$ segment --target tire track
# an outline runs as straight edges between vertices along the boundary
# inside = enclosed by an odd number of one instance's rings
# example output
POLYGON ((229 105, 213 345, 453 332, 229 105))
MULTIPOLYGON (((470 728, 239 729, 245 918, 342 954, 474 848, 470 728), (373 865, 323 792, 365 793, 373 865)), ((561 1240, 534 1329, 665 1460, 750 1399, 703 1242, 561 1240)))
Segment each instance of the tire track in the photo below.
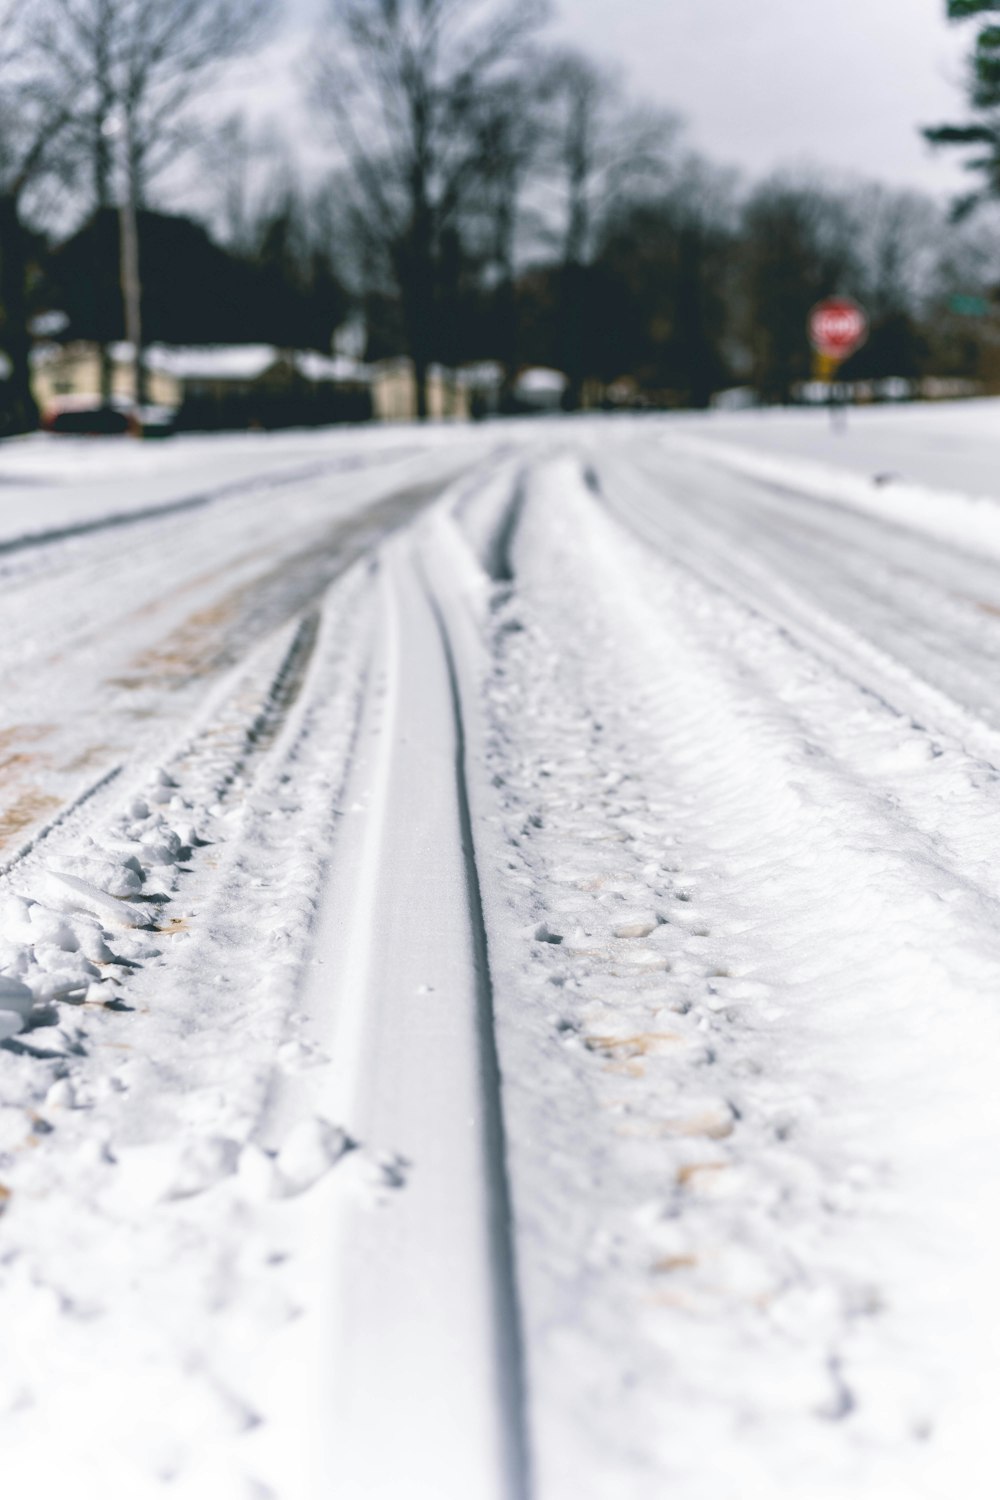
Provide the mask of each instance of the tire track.
MULTIPOLYGON (((455 776, 478 989, 478 1024, 481 1074, 484 1094, 485 1141, 491 1193, 491 1239, 497 1327, 502 1341, 500 1356, 505 1389, 503 1395, 511 1441, 512 1500, 529 1500, 532 1490, 527 1425, 527 1399, 523 1331, 517 1288, 516 1256, 506 1135, 502 1106, 502 1079, 497 1049, 495 1005, 482 892, 476 857, 468 776, 470 753, 466 734, 461 681, 455 650, 441 605, 424 575, 424 588, 438 627, 448 672, 455 729, 455 776)), ((520 487, 511 508, 505 546, 509 549, 516 529, 524 493, 520 487)), ((472 687, 466 678, 466 692, 472 687)))
POLYGON ((524 1428, 524 1399, 500 1101, 485 942, 464 780, 464 745, 449 640, 404 536, 383 550, 379 636, 358 747, 330 884, 326 890, 303 1005, 333 1059, 326 1109, 376 1156, 375 1205, 365 1199, 339 1208, 334 1236, 332 1426, 325 1468, 339 1492, 379 1500, 526 1500, 530 1490, 524 1428))
MULTIPOLYGON (((145 602, 117 619, 113 648, 118 658, 77 707, 78 725, 68 733, 75 709, 71 699, 61 724, 10 726, 5 733, 3 794, 0 798, 0 856, 6 852, 8 866, 82 800, 106 782, 114 768, 145 752, 158 732, 177 733, 178 703, 193 699, 247 657, 258 643, 316 603, 333 582, 373 545, 408 520, 439 493, 441 481, 433 480, 402 487, 339 523, 312 530, 311 540, 273 561, 262 549, 242 555, 230 569, 216 567, 204 576, 201 599, 187 616, 165 620, 159 631, 129 655, 122 651, 128 640, 142 641, 158 599, 173 606, 186 589, 145 602), (80 770, 92 772, 81 786, 80 770)), ((71 661, 81 657, 90 673, 101 665, 108 632, 105 628, 74 636, 71 661)), ((35 694, 35 672, 68 671, 60 656, 22 673, 22 695, 35 694)))
POLYGON ((684 480, 638 460, 611 466, 604 497, 612 511, 653 546, 683 558, 686 567, 818 649, 830 670, 842 672, 845 655, 876 694, 890 699, 893 691, 916 696, 915 715, 944 721, 946 732, 969 738, 981 756, 995 758, 1000 751, 1000 728, 943 685, 940 663, 957 667, 956 655, 981 657, 968 681, 971 696, 986 706, 996 666, 997 638, 975 616, 992 613, 992 607, 956 588, 954 573, 966 580, 973 569, 984 592, 1000 588, 996 566, 874 516, 870 517, 832 501, 818 506, 814 496, 776 489, 755 476, 729 475, 729 487, 738 487, 742 501, 762 491, 786 494, 802 507, 794 514, 773 514, 769 504, 742 506, 701 490, 692 498, 684 480), (887 538, 894 538, 890 563, 882 559, 887 538), (849 536, 826 523, 839 515, 849 536), (754 519, 752 537, 741 512, 747 509, 754 519), (850 622, 865 617, 866 632, 850 622), (802 578, 810 579, 807 598, 802 578))
MULTIPOLYGON (((279 735, 303 687, 316 644, 321 614, 311 609, 295 625, 278 630, 272 639, 262 643, 222 682, 188 732, 188 739, 161 760, 171 775, 182 777, 186 788, 209 782, 212 795, 222 801, 237 778, 249 775, 241 790, 245 796, 252 778, 252 762, 266 754, 279 735)), ((119 763, 103 773, 45 823, 0 866, 0 878, 6 877, 25 862, 51 858, 56 841, 71 847, 79 842, 85 826, 94 826, 112 797, 125 798, 118 785, 127 767, 119 763)))
MULTIPOLYGON (((917 1493, 925 1473, 948 1474, 961 1456, 980 1372, 988 1372, 996 1286, 987 1246, 969 1227, 997 1213, 989 1166, 996 1115, 996 912, 968 908, 901 831, 896 808, 854 795, 837 759, 841 717, 860 749, 898 750, 905 728, 879 704, 852 720, 842 712, 845 691, 817 680, 810 736, 796 713, 806 695, 788 639, 768 626, 769 641, 675 557, 664 563, 599 509, 570 461, 535 475, 516 546, 517 590, 493 592, 497 661, 486 695, 486 769, 477 821, 498 958, 494 964, 520 1238, 539 1492, 588 1500, 730 1494, 735 1468, 747 1493, 797 1495, 808 1472, 817 1495, 917 1493)), ((971 1433, 981 1462, 989 1424, 971 1433)))
MULTIPOLYGON (((723 617, 734 610, 744 612, 745 624, 731 624, 743 653, 760 675, 760 692, 798 725, 805 744, 823 745, 840 777, 839 796, 883 816, 888 807, 900 822, 897 839, 905 837, 922 860, 931 860, 947 880, 985 910, 997 907, 994 873, 982 865, 983 831, 991 827, 1000 840, 1000 804, 994 792, 1000 765, 1000 732, 852 622, 853 617, 865 618, 861 599, 845 618, 833 615, 813 590, 806 598, 801 582, 789 580, 771 557, 727 548, 725 509, 718 507, 715 528, 692 519, 687 539, 671 539, 672 560, 718 600, 723 617), (901 777, 888 736, 894 724, 899 741, 911 744, 911 775, 901 777), (866 713, 872 723, 872 735, 862 738, 857 723, 866 713), (836 690, 840 712, 830 715, 830 697, 836 690)), ((612 487, 605 501, 631 532, 659 550, 664 550, 665 530, 638 490, 631 499, 612 487)))
POLYGON ((398 452, 313 463, 233 481, 201 492, 156 504, 0 540, 0 558, 104 532, 118 530, 207 508, 219 502, 296 486, 331 475, 378 466, 409 455, 398 452))

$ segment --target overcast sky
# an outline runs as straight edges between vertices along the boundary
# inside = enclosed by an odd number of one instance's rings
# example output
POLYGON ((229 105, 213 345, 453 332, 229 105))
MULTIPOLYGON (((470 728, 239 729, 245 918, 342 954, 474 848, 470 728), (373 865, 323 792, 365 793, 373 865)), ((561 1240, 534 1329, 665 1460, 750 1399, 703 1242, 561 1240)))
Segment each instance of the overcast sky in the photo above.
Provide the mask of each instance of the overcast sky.
POLYGON ((788 160, 807 160, 934 189, 953 189, 963 178, 952 153, 931 153, 918 136, 919 126, 962 117, 961 62, 970 32, 944 21, 944 0, 777 0, 561 0, 561 28, 593 52, 620 62, 638 92, 677 109, 688 120, 692 141, 709 154, 760 173, 788 160))
MULTIPOLYGON (((954 152, 932 153, 919 138, 919 126, 959 118, 965 113, 959 81, 971 30, 944 21, 944 0, 658 0, 558 0, 555 33, 620 68, 635 94, 678 111, 688 122, 690 143, 714 158, 759 175, 783 164, 822 165, 945 193, 961 190, 965 179, 954 152)), ((308 17, 322 14, 324 0, 285 0, 299 35, 308 17)))

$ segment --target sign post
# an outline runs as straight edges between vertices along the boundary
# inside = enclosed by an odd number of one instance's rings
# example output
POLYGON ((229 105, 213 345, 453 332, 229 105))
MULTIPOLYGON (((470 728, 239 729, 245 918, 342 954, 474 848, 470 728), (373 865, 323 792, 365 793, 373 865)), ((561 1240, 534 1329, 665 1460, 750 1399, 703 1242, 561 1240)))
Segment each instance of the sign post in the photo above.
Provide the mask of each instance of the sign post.
POLYGON ((841 363, 862 347, 868 337, 869 323, 868 316, 862 306, 850 298, 838 296, 824 299, 811 309, 808 320, 808 338, 817 356, 817 376, 829 384, 831 419, 837 426, 837 408, 835 398, 835 382, 841 363))

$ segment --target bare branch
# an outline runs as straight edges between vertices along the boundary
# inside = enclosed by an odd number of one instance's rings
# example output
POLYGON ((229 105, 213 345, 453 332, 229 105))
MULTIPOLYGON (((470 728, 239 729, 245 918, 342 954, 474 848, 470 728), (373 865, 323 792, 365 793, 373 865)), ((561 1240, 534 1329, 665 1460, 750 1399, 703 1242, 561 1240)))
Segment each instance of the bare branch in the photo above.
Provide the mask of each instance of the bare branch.
POLYGON ((329 0, 330 41, 313 73, 313 96, 347 159, 354 186, 351 208, 364 240, 382 262, 392 267, 399 287, 410 349, 417 371, 421 415, 426 407, 426 370, 435 348, 435 314, 443 257, 454 252, 456 230, 463 207, 474 211, 489 156, 500 151, 487 126, 484 102, 504 77, 512 83, 526 59, 531 38, 545 17, 544 7, 529 0, 329 0))

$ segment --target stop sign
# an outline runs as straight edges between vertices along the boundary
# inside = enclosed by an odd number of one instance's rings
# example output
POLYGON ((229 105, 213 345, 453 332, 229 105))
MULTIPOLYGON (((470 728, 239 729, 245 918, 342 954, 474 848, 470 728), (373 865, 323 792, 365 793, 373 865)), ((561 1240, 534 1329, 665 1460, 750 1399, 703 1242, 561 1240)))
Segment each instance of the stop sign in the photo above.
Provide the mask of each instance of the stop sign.
POLYGON ((808 332, 811 345, 824 357, 839 361, 846 359, 865 343, 868 332, 868 319, 864 309, 857 303, 848 297, 830 297, 815 305, 809 315, 808 332))

